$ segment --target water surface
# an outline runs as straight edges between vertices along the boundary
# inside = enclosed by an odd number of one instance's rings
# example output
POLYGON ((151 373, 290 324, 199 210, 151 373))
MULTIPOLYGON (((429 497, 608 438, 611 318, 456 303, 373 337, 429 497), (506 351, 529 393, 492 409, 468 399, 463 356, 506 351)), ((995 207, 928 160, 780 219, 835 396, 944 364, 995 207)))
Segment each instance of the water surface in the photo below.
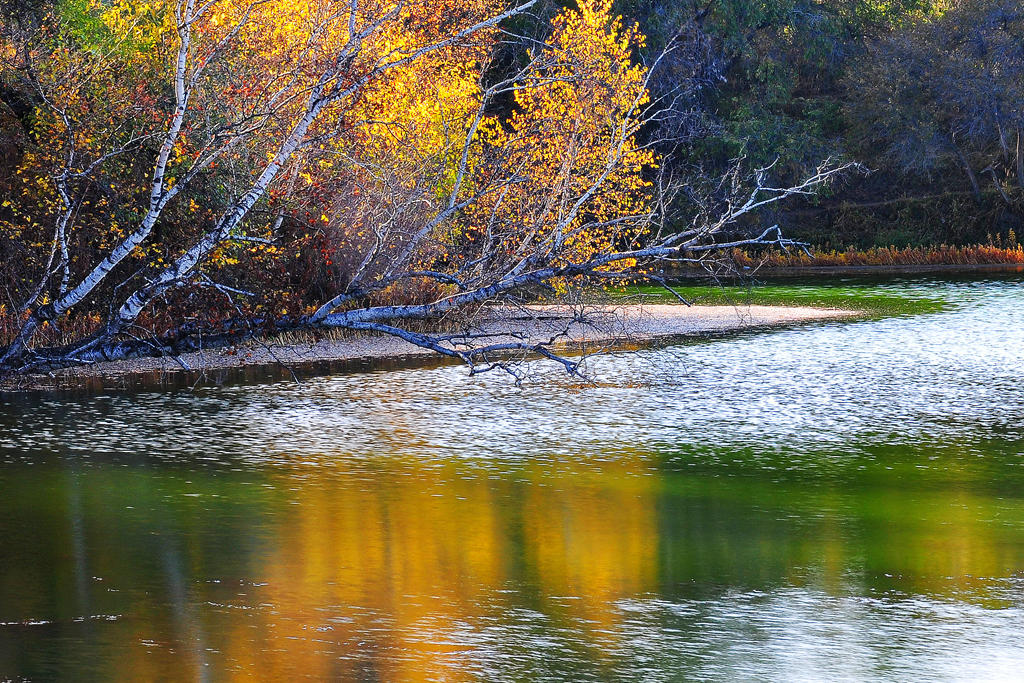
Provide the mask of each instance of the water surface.
MULTIPOLYGON (((224 679, 236 677, 386 680, 1013 680, 1024 667, 1024 385, 1024 285, 1015 278, 966 281, 899 280, 870 286, 872 296, 927 296, 947 302, 943 311, 869 321, 825 323, 592 359, 587 385, 540 366, 522 389, 497 374, 471 377, 458 366, 353 373, 271 384, 82 397, 0 397, 0 678, 224 679)), ((829 295, 864 293, 864 284, 839 282, 829 295)))

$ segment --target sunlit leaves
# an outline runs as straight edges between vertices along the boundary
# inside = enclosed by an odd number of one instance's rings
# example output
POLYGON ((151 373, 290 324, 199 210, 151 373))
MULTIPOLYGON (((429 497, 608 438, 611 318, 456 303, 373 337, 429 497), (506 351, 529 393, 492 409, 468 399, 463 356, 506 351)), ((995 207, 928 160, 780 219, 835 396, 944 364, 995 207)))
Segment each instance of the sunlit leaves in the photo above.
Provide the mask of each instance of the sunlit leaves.
POLYGON ((646 194, 656 156, 636 142, 648 101, 645 70, 633 61, 644 37, 613 14, 608 0, 587 0, 555 16, 548 41, 528 48, 530 64, 495 104, 488 71, 499 42, 510 40, 496 28, 468 30, 509 8, 505 0, 374 0, 352 4, 326 0, 182 1, 68 0, 57 5, 35 33, 4 38, 5 75, 17 79, 32 107, 13 179, 15 190, 0 219, 9 247, 23 265, 18 296, 28 297, 33 282, 49 282, 40 293, 54 298, 49 273, 60 269, 67 284, 86 277, 106 255, 137 233, 108 288, 152 281, 211 234, 217 234, 189 275, 172 278, 189 297, 202 290, 204 316, 234 315, 241 311, 308 312, 312 301, 359 280, 385 282, 390 271, 404 266, 459 271, 489 248, 501 263, 510 263, 524 248, 552 261, 575 260, 636 242, 642 234, 633 218, 648 213, 646 194), (224 235, 217 228, 254 186, 259 192, 224 235), (202 289, 213 277, 245 295, 222 297, 223 289, 202 289), (153 228, 133 233, 153 214, 153 228), (304 112, 316 111, 300 128, 304 112))
MULTIPOLYGON (((508 158, 508 165, 521 175, 500 198, 500 206, 484 205, 489 214, 478 219, 493 227, 496 212, 504 226, 503 238, 512 253, 524 250, 524 244, 548 242, 550 249, 567 248, 563 256, 578 261, 636 239, 629 222, 613 223, 614 219, 646 213, 645 171, 656 166, 655 154, 637 144, 636 137, 648 99, 645 70, 631 59, 644 40, 636 27, 624 27, 621 17, 613 16, 609 1, 581 1, 579 10, 565 10, 553 20, 553 36, 539 59, 539 66, 515 92, 516 109, 507 122, 490 121, 488 145, 508 158)), ((477 230, 494 232, 494 228, 477 225, 477 230)))

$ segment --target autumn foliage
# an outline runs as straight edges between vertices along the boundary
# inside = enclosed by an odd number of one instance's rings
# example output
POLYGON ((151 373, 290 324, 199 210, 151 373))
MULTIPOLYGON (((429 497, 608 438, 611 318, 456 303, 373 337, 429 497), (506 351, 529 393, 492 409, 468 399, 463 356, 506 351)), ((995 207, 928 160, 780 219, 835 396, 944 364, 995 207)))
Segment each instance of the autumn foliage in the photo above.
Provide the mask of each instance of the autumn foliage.
MULTIPOLYGON (((632 50, 643 45, 643 37, 636 28, 625 29, 620 18, 610 19, 610 0, 583 4, 579 12, 563 12, 553 20, 553 36, 541 62, 546 67, 533 76, 533 87, 515 91, 515 109, 507 121, 491 120, 492 128, 485 144, 510 156, 532 181, 519 187, 512 195, 481 204, 476 211, 498 216, 511 249, 519 248, 523 226, 528 226, 534 239, 568 240, 567 258, 582 260, 615 247, 615 240, 635 241, 641 236, 616 230, 615 219, 645 212, 645 190, 650 184, 643 172, 656 166, 655 155, 635 142, 639 123, 630 113, 648 103, 644 68, 631 62, 632 50), (562 227, 559 222, 577 203, 586 201, 588 210, 562 227), (610 150, 615 156, 613 165, 608 162, 610 150), (586 229, 577 229, 585 222, 590 223, 586 229)), ((477 232, 487 232, 482 217, 474 227, 477 232)))
POLYGON ((655 155, 637 142, 647 97, 645 68, 634 61, 644 37, 613 14, 610 0, 586 0, 553 16, 545 42, 518 47, 513 65, 495 63, 495 54, 517 40, 503 20, 519 11, 502 0, 375 0, 350 4, 321 0, 191 1, 69 0, 46 9, 7 16, 0 42, 0 109, 5 163, 0 172, 1 345, 21 332, 21 343, 97 345, 97 339, 246 320, 251 325, 312 315, 330 302, 437 300, 462 281, 478 287, 525 262, 565 263, 640 243, 655 155), (425 281, 407 273, 431 272, 425 281))

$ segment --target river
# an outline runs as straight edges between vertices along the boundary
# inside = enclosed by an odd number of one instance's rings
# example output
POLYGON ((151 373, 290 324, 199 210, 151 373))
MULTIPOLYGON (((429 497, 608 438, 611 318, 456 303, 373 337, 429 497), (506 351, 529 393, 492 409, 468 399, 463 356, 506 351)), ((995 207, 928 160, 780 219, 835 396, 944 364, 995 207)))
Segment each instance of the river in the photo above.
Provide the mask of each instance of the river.
POLYGON ((448 365, 337 374, 305 380, 72 396, 0 396, 0 678, 221 680, 226 678, 380 680, 1014 680, 1024 662, 1024 280, 1008 277, 967 280, 894 280, 869 287, 875 296, 932 296, 946 302, 941 312, 805 326, 671 345, 590 360, 591 383, 575 382, 542 364, 521 389, 499 373, 469 377, 463 367, 448 365))

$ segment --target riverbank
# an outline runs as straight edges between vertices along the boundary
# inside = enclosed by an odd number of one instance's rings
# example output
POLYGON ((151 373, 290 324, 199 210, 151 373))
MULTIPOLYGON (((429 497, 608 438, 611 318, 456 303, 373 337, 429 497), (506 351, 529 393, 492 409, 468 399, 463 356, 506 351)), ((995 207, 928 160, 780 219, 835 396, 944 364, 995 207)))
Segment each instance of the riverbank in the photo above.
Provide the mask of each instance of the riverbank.
MULTIPOLYGON (((1008 263, 997 264, 921 264, 899 265, 812 265, 764 266, 756 269, 756 278, 854 277, 882 276, 886 277, 927 275, 942 276, 1024 273, 1024 264, 1008 263)), ((672 275, 681 279, 706 277, 707 274, 679 272, 672 275)))
MULTIPOLYGON (((860 313, 853 310, 796 306, 736 305, 688 306, 680 304, 624 304, 573 309, 553 306, 533 306, 514 310, 494 309, 471 331, 489 336, 473 342, 480 345, 514 341, 534 344, 553 341, 553 349, 597 351, 679 337, 697 336, 852 317, 860 313)), ((97 389, 161 383, 176 384, 202 382, 206 373, 274 366, 286 368, 345 361, 392 361, 397 359, 440 356, 434 351, 422 348, 394 336, 340 333, 317 339, 282 338, 268 341, 251 341, 242 345, 185 354, 176 357, 140 358, 96 364, 15 378, 0 386, 0 391, 97 389)))
POLYGON ((763 254, 753 254, 735 249, 731 256, 738 267, 757 270, 762 275, 776 275, 794 271, 839 273, 844 272, 886 272, 894 274, 952 272, 1019 272, 1024 266, 1024 247, 1013 237, 1007 243, 966 245, 962 246, 940 245, 913 247, 874 247, 866 249, 851 248, 840 250, 812 249, 810 253, 795 251, 784 252, 773 250, 763 254))

